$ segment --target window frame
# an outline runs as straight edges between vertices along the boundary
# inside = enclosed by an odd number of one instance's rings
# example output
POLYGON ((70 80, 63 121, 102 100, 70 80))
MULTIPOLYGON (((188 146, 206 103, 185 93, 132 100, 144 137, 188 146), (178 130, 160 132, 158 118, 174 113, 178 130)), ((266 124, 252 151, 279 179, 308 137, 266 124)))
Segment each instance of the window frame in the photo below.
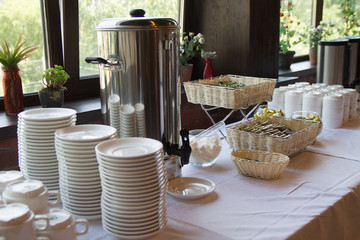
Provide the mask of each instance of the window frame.
MULTIPOLYGON (((70 76, 70 78, 66 84, 67 90, 65 93, 65 100, 70 101, 83 98, 98 97, 100 93, 99 76, 89 76, 80 78, 79 60, 79 19, 78 0, 61 0, 57 1, 49 0, 40 0, 43 27, 44 43, 44 53, 46 61, 46 68, 54 65, 55 64, 64 66, 64 68, 70 76)), ((24 103, 25 107, 40 105, 38 94, 36 92, 24 94, 24 103)), ((0 111, 4 111, 3 96, 0 99, 0 111)))
MULTIPOLYGON (((65 100, 70 101, 85 98, 98 97, 100 93, 99 76, 95 75, 80 77, 79 61, 83 61, 83 59, 79 59, 79 5, 78 0, 40 0, 42 11, 45 57, 48 67, 52 66, 55 64, 62 65, 69 74, 70 78, 66 84, 67 90, 65 93, 65 100)), ((324 0, 313 0, 315 10, 312 17, 314 25, 318 25, 322 18, 323 4, 324 0)), ((39 99, 37 93, 24 94, 24 103, 25 107, 40 105, 39 99)), ((307 55, 294 57, 294 62, 305 61, 309 59, 307 55)), ((0 111, 4 111, 3 97, 0 97, 0 111)), ((180 0, 184 7, 182 11, 186 11, 186 0, 180 0)), ((183 12, 181 12, 180 17, 183 18, 183 12)))
MULTIPOLYGON (((315 10, 313 10, 311 18, 312 20, 312 25, 316 26, 319 25, 321 20, 322 20, 323 6, 324 0, 312 0, 312 6, 315 6, 315 10)), ((304 61, 308 61, 309 59, 309 55, 307 54, 294 57, 293 63, 304 61)))

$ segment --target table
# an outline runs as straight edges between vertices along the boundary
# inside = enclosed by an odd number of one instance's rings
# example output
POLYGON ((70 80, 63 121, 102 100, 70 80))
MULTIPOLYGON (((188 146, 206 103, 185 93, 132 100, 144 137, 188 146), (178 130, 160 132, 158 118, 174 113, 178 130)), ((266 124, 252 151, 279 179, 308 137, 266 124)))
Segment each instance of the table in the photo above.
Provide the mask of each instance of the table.
MULTIPOLYGON (((216 164, 208 168, 198 168, 188 165, 183 167, 183 176, 188 176, 208 178, 217 184, 216 190, 205 198, 196 200, 181 200, 168 196, 167 202, 168 216, 168 223, 166 228, 161 232, 148 239, 156 240, 168 239, 175 240, 211 240, 266 239, 318 239, 330 240, 349 239, 360 239, 360 146, 360 121, 356 120, 345 125, 340 129, 323 129, 315 144, 307 147, 307 150, 292 157, 289 165, 278 180, 263 180, 239 175, 230 158, 230 149, 226 142, 222 141, 223 146, 221 154, 216 164)), ((104 231, 101 226, 101 220, 90 222, 90 228, 85 238, 90 239, 118 239, 104 231)))

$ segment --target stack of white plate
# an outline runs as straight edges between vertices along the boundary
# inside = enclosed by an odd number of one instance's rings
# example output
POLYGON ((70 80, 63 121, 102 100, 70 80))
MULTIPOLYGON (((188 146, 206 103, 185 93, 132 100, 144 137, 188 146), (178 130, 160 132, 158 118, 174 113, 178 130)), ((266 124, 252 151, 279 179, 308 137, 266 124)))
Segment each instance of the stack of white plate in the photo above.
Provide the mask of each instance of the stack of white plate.
POLYGON ((123 138, 103 142, 96 146, 96 154, 99 166, 102 188, 101 206, 102 210, 102 223, 105 230, 110 233, 118 237, 126 239, 136 239, 148 237, 157 233, 165 227, 167 222, 166 209, 166 195, 167 175, 163 160, 164 156, 163 149, 163 144, 159 141, 147 138, 123 138))
POLYGON ((94 124, 81 125, 73 126, 57 130, 55 134, 56 152, 59 163, 60 188, 60 192, 63 204, 63 208, 67 211, 76 216, 83 217, 89 219, 96 219, 101 217, 101 207, 100 203, 101 193, 101 185, 97 161, 95 153, 95 146, 99 143, 105 140, 116 138, 116 129, 110 126, 94 124))
POLYGON ((27 179, 35 179, 41 181, 50 190, 59 190, 59 184, 58 163, 55 150, 54 136, 54 132, 58 129, 70 126, 76 124, 76 111, 72 109, 62 108, 43 108, 41 109, 29 110, 18 113, 18 144, 19 166, 23 175, 27 179))

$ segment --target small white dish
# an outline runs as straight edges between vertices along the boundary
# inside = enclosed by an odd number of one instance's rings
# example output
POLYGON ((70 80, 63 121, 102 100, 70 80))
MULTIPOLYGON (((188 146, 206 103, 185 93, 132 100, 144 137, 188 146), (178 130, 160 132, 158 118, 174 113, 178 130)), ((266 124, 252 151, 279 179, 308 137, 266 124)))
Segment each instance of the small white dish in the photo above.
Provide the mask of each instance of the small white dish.
POLYGON ((177 178, 174 178, 170 180, 168 184, 167 191, 171 196, 182 199, 197 199, 202 198, 214 191, 216 186, 215 183, 207 179, 192 177, 181 177, 177 178))

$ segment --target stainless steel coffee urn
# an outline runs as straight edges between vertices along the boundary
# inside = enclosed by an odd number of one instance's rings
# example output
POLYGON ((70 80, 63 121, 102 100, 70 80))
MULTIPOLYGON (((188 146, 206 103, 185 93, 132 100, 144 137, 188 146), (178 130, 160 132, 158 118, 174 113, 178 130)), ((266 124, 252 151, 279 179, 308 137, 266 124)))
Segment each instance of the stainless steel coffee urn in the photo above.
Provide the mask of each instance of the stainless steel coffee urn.
POLYGON ((320 83, 333 84, 337 84, 344 85, 346 72, 345 70, 347 65, 347 61, 346 57, 348 41, 343 39, 334 39, 330 40, 323 40, 319 42, 318 57, 319 60, 317 66, 317 82, 320 83))
POLYGON ((84 60, 89 63, 99 64, 100 74, 100 85, 101 107, 104 119, 104 123, 110 125, 111 121, 111 114, 112 100, 120 99, 120 106, 127 106, 126 113, 135 112, 134 122, 141 121, 143 133, 141 136, 156 139, 163 142, 167 154, 166 159, 175 162, 180 162, 180 166, 188 163, 191 150, 188 137, 188 131, 180 129, 180 121, 181 87, 179 77, 180 64, 179 35, 179 25, 172 18, 160 18, 144 17, 145 11, 141 9, 130 10, 131 17, 125 18, 113 18, 102 20, 97 26, 98 49, 99 57, 88 57, 84 60), (143 113, 137 115, 137 109, 143 113), (138 120, 138 115, 143 118, 138 120))

